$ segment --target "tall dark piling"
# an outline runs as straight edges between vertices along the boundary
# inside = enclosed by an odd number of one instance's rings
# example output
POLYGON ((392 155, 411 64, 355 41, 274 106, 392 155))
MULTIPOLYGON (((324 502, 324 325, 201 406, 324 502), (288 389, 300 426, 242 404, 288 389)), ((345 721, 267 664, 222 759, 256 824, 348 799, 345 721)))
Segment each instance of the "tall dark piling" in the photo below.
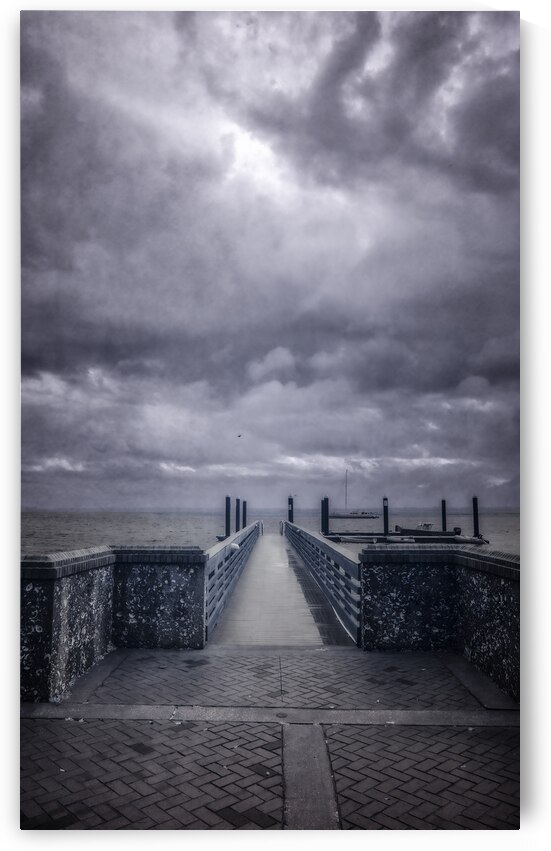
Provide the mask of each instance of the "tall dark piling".
POLYGON ((441 507, 442 527, 442 531, 445 532, 447 531, 447 527, 446 504, 446 500, 442 499, 441 502, 441 507))
POLYGON ((242 523, 244 529, 247 525, 247 501, 243 499, 242 510, 242 523))
POLYGON ((480 537, 479 524, 478 499, 476 496, 473 496, 472 500, 473 512, 473 533, 474 537, 480 537))
POLYGON ((328 497, 324 497, 321 501, 321 534, 325 535, 329 534, 329 502, 328 497))
POLYGON ((229 537, 231 534, 231 497, 226 495, 225 502, 225 537, 229 537))
POLYGON ((385 536, 389 534, 389 519, 388 502, 388 498, 384 496, 383 501, 383 511, 384 533, 385 536))
POLYGON ((294 501, 292 496, 288 496, 288 522, 293 523, 294 523, 294 501))
POLYGON ((235 532, 239 532, 241 527, 240 526, 240 499, 236 497, 235 514, 235 532))

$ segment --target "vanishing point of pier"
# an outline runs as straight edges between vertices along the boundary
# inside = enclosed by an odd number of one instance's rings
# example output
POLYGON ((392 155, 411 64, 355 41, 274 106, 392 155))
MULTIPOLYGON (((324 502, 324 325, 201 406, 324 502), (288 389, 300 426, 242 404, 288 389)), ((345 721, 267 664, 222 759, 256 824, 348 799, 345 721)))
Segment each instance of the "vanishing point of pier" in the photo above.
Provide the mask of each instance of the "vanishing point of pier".
POLYGON ((506 646, 515 618, 511 608, 518 592, 518 560, 495 553, 482 556, 475 547, 434 544, 370 544, 358 555, 286 521, 280 534, 263 534, 261 522, 252 523, 206 552, 196 548, 103 548, 27 558, 22 562, 22 829, 171 830, 518 829, 518 711, 514 648, 506 646))

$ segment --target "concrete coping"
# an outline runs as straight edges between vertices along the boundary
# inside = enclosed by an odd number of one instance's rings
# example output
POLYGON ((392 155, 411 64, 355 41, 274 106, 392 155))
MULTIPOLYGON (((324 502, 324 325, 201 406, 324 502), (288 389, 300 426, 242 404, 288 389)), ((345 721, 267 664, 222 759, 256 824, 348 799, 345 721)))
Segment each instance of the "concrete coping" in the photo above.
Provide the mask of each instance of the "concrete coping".
POLYGON ((187 546, 183 547, 167 546, 121 546, 111 547, 115 555, 117 564, 148 564, 161 565, 184 564, 190 565, 195 564, 204 564, 208 558, 205 552, 198 546, 187 546))
POLYGON ((94 569, 115 565, 116 557, 111 547, 105 546, 62 552, 56 552, 49 554, 23 555, 21 561, 21 579, 39 579, 44 580, 57 579, 94 569))
POLYGON ((106 546, 96 547, 46 554, 23 555, 21 559, 21 578, 25 580, 29 579, 42 580, 57 580, 88 571, 119 564, 152 564, 164 565, 171 564, 204 564, 208 558, 199 546, 180 547, 162 546, 155 547, 149 546, 106 546))
POLYGON ((205 551, 201 547, 194 545, 181 546, 161 545, 157 546, 145 545, 108 545, 42 554, 24 554, 21 558, 21 579, 56 580, 104 567, 115 565, 145 564, 166 565, 186 565, 205 564, 208 560, 221 554, 233 543, 241 541, 251 533, 259 522, 255 522, 205 551))
POLYGON ((375 544, 365 547, 359 555, 360 563, 368 565, 389 565, 425 563, 440 563, 445 562, 451 565, 470 569, 491 574, 516 581, 520 581, 520 557, 512 554, 508 554, 497 551, 482 551, 477 545, 427 544, 405 544, 375 544))

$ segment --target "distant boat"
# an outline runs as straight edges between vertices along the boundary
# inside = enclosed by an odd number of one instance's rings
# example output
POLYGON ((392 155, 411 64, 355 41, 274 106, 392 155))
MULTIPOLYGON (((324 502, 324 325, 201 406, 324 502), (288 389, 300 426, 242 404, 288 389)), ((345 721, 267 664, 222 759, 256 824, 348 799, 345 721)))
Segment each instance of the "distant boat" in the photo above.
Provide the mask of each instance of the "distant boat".
POLYGON ((335 518, 366 519, 378 519, 381 515, 368 511, 356 510, 346 511, 339 511, 337 510, 329 515, 331 518, 335 518))
POLYGON ((427 531, 431 530, 433 526, 433 523, 426 522, 422 522, 418 524, 417 523, 417 528, 420 529, 427 531))

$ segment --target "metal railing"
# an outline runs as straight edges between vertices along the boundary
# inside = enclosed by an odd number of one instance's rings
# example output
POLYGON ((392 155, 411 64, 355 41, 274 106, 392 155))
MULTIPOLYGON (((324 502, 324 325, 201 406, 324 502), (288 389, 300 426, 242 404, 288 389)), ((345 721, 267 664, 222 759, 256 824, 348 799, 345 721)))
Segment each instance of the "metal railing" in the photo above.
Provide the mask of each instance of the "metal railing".
POLYGON ((359 561, 355 561, 343 548, 328 542, 320 535, 305 530, 285 520, 282 531, 303 560, 321 589, 325 594, 342 624, 358 646, 361 646, 361 590, 359 561))
POLYGON ((205 566, 205 637, 207 641, 212 634, 259 536, 260 522, 257 521, 249 526, 206 551, 207 559, 205 566))

